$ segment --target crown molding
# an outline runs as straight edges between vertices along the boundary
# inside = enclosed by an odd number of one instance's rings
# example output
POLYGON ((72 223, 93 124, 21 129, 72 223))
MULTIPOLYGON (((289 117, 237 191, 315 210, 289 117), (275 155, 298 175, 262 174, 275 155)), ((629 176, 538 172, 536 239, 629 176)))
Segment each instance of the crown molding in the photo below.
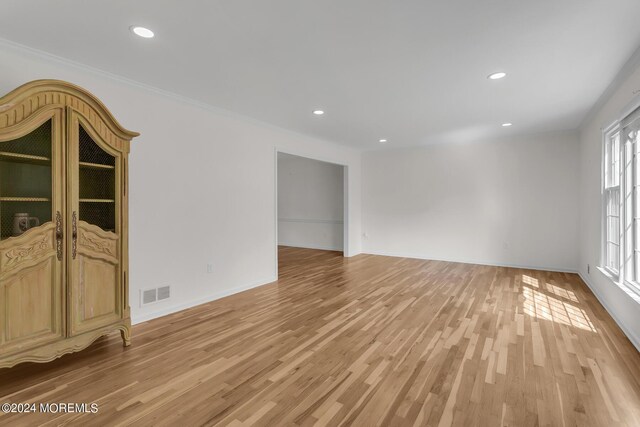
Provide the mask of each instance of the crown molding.
POLYGON ((254 125, 289 134, 289 135, 311 139, 320 143, 353 153, 360 153, 362 150, 312 135, 306 134, 279 126, 210 104, 138 81, 75 61, 6 39, 0 37, 0 46, 21 53, 26 53, 41 60, 45 60, 92 74, 98 77, 103 78, 158 95, 170 100, 186 105, 237 120, 245 121, 254 125))

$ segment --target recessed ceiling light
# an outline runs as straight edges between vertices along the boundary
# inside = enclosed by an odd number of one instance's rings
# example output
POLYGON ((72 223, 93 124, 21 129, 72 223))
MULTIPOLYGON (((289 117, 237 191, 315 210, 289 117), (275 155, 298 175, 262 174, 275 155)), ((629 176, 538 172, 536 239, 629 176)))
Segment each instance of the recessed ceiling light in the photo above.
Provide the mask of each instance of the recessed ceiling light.
POLYGON ((314 109, 313 114, 316 115, 320 116, 325 114, 326 113, 322 110, 321 110, 317 109, 319 110, 315 110, 314 109))
POLYGON ((490 74, 488 77, 488 79, 495 80, 501 79, 505 77, 506 77, 507 74, 504 72, 495 72, 497 73, 490 74))
POLYGON ((379 142, 382 143, 386 143, 389 141, 386 139, 380 139, 379 142))
POLYGON ((133 26, 130 28, 133 33, 141 37, 146 38, 153 38, 154 36, 154 32, 147 28, 138 26, 133 26))
POLYGON ((502 127, 508 127, 512 126, 512 123, 504 123, 503 122, 502 127))

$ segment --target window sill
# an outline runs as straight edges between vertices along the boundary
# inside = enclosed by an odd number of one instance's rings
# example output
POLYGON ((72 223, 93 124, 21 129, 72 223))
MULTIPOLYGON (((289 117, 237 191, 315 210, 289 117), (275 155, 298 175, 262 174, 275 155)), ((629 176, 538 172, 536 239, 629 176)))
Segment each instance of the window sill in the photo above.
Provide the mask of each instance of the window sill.
POLYGON ((636 302, 640 304, 640 290, 634 285, 625 281, 619 279, 611 274, 609 271, 602 267, 597 267, 598 270, 613 284, 618 287, 629 296, 636 302))

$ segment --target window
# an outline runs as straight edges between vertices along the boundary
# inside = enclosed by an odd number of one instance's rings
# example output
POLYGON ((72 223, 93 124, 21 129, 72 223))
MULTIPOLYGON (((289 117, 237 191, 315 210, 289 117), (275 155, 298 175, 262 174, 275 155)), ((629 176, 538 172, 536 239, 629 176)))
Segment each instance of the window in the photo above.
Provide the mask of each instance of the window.
POLYGON ((619 131, 613 131, 605 135, 604 201, 605 207, 605 236, 604 259, 604 267, 617 277, 619 271, 620 247, 620 138, 619 131))
POLYGON ((640 108, 618 123, 610 127, 604 134, 603 203, 603 236, 602 267, 619 282, 629 285, 636 291, 640 292, 640 108))

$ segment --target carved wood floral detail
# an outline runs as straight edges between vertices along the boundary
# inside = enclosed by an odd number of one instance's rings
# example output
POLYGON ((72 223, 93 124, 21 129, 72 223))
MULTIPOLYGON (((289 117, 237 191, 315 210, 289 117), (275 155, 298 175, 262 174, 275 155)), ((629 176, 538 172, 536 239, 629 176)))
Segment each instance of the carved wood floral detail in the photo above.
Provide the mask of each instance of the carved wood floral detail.
POLYGON ((81 231, 80 234, 80 241, 81 245, 93 251, 98 253, 102 253, 116 258, 115 249, 115 242, 110 240, 102 239, 97 236, 81 231))
POLYGON ((23 261, 36 259, 43 254, 53 249, 52 241, 49 235, 44 235, 36 241, 30 244, 12 249, 4 253, 4 265, 7 269, 11 269, 23 261))

